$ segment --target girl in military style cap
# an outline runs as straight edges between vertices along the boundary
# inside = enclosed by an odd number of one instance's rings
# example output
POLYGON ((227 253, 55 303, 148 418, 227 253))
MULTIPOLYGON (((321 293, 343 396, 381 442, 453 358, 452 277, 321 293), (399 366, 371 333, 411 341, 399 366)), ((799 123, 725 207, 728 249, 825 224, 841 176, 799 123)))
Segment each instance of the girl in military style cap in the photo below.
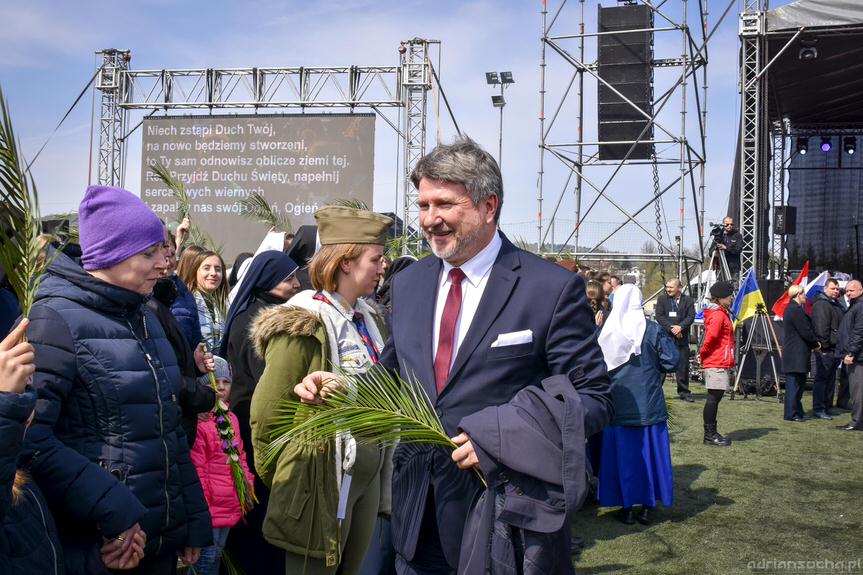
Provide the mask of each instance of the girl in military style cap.
MULTIPOLYGON (((252 397, 251 420, 255 460, 263 461, 279 401, 288 398, 297 400, 292 391, 296 384, 313 371, 337 368, 349 373, 362 373, 378 362, 386 337, 384 321, 364 299, 373 293, 382 273, 383 244, 393 220, 374 212, 330 205, 315 213, 322 247, 309 263, 309 274, 313 289, 298 293, 285 305, 264 310, 252 325, 251 332, 259 355, 264 359, 266 366, 252 397)), ((391 450, 371 445, 359 445, 348 433, 329 445, 318 447, 288 445, 266 472, 258 469, 264 482, 271 488, 263 535, 269 542, 286 550, 286 573, 331 574, 341 567, 340 573, 347 575, 359 573, 379 512, 389 512, 391 450)))

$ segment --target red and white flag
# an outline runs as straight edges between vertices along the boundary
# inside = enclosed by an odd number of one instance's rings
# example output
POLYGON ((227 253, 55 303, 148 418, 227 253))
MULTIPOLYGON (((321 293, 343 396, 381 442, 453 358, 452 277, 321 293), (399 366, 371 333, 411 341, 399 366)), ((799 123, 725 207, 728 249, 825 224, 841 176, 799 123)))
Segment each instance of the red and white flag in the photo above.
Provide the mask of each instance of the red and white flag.
MULTIPOLYGON (((772 307, 772 310, 775 316, 781 319, 790 301, 787 289, 784 294, 776 301, 772 307)), ((809 261, 807 260, 797 278, 793 281, 791 285, 805 285, 808 279, 809 269, 809 261)))

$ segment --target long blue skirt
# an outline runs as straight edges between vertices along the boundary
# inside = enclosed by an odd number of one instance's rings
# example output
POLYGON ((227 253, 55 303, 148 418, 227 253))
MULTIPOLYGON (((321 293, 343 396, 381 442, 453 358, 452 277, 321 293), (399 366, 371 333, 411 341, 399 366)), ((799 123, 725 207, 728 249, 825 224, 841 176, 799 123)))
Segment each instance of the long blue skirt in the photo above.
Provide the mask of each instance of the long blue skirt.
POLYGON ((655 507, 658 500, 666 507, 672 506, 673 482, 669 440, 667 423, 663 422, 646 427, 610 426, 604 429, 598 485, 598 495, 601 507, 621 507, 628 508, 639 504, 649 508, 655 507))

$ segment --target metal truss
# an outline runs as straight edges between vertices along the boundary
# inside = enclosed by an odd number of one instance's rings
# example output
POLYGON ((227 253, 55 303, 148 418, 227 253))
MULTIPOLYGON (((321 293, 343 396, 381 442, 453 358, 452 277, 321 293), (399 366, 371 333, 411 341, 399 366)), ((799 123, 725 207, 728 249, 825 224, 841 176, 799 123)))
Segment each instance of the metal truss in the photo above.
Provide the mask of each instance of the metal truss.
POLYGON ((125 151, 122 143, 125 132, 128 114, 122 104, 129 95, 130 86, 127 74, 130 55, 128 50, 107 49, 99 52, 103 58, 96 80, 96 87, 101 92, 100 107, 99 136, 100 145, 98 157, 98 182, 104 185, 121 186, 125 176, 125 151))
MULTIPOLYGON (((785 207, 785 181, 787 148, 786 144, 788 136, 787 125, 783 122, 774 122, 772 132, 772 191, 771 212, 775 214, 777 208, 785 207)), ((784 273, 785 257, 785 235, 777 235, 774 230, 771 238, 770 267, 771 274, 774 279, 782 278, 784 273)))
POLYGON ((401 55, 402 82, 404 110, 403 182, 404 190, 404 235, 405 245, 403 249, 416 253, 420 252, 423 239, 419 218, 418 191, 410 180, 410 176, 417 163, 425 153, 427 102, 427 94, 431 86, 431 78, 428 49, 429 41, 415 39, 403 44, 404 50, 401 55))
POLYGON ((331 68, 318 67, 264 68, 223 68, 156 70, 129 70, 124 73, 131 87, 128 99, 119 104, 124 108, 159 110, 215 108, 223 109, 242 108, 265 108, 402 107, 399 88, 400 67, 351 66, 331 68))
MULTIPOLYGON (((575 226, 565 244, 574 238, 576 255, 585 258, 597 251, 605 242, 631 222, 638 226, 660 249, 659 259, 676 261, 681 276, 688 268, 682 250, 685 210, 689 191, 695 210, 701 255, 704 260, 703 232, 706 147, 707 45, 713 32, 707 33, 707 2, 698 1, 697 24, 691 28, 687 22, 687 0, 678 3, 682 8, 679 18, 671 17, 663 7, 665 2, 637 0, 650 9, 654 19, 651 27, 612 33, 641 32, 678 34, 681 42, 681 56, 652 59, 653 68, 679 68, 679 75, 668 89, 654 97, 650 107, 643 109, 624 96, 599 76, 597 63, 585 60, 585 40, 609 33, 585 31, 584 0, 578 1, 579 17, 566 14, 566 0, 543 2, 540 77, 540 156, 537 199, 539 216, 537 244, 542 252, 549 230, 553 229, 563 197, 570 192, 575 196, 575 226), (598 160, 599 141, 585 141, 584 84, 586 78, 608 88, 647 120, 647 125, 636 140, 617 143, 629 145, 629 150, 622 160, 598 160), (651 165, 675 167, 673 181, 656 189, 653 196, 640 206, 615 201, 609 193, 616 178, 626 166, 651 165), (678 242, 670 241, 636 220, 637 216, 673 189, 678 191, 679 207, 678 242), (617 229, 593 247, 584 251, 579 243, 579 229, 601 198, 610 204, 624 217, 617 229), (558 160, 569 172, 545 227, 543 216, 547 158, 558 160), (550 99, 547 77, 551 77, 551 60, 546 54, 555 55, 568 69, 569 82, 562 94, 556 94, 557 107, 547 114, 546 107, 550 99), (551 133, 566 102, 574 97, 577 102, 577 121, 566 120, 567 125, 574 125, 576 130, 567 137, 552 137, 551 133), (640 143, 667 147, 671 152, 653 160, 634 160, 628 159, 640 143), (680 111, 680 126, 659 120, 660 114, 673 101, 680 111), (694 102, 698 120, 696 134, 690 137, 687 133, 687 102, 694 102), (594 166, 612 167, 611 175, 602 181, 592 175, 594 166), (596 196, 586 208, 582 205, 585 184, 596 196), (571 25, 578 20, 578 33, 558 33, 558 28, 571 25), (568 49, 563 41, 575 41, 576 49, 568 49), (652 126, 656 133, 652 138, 647 136, 652 126)), ((726 17, 735 0, 731 0, 715 27, 726 17)))
POLYGON ((766 222, 762 208, 765 204, 768 170, 766 164, 769 132, 767 128, 766 78, 764 63, 766 43, 765 38, 765 0, 744 0, 744 7, 739 19, 739 34, 741 46, 740 83, 741 94, 740 163, 740 188, 739 227, 744 243, 741 259, 741 270, 754 269, 757 275, 763 277, 766 270, 766 246, 762 245, 766 222))
POLYGON ((398 134, 403 146, 404 232, 405 246, 417 246, 423 238, 418 223, 417 195, 408 178, 417 162, 425 153, 426 134, 427 92, 433 87, 428 46, 441 42, 416 38, 400 44, 401 57, 399 66, 217 68, 140 70, 129 70, 130 51, 126 50, 102 50, 103 60, 97 86, 101 93, 101 118, 99 136, 99 184, 122 185, 125 174, 125 142, 130 133, 125 130, 129 110, 149 110, 151 115, 158 111, 187 110, 272 109, 305 109, 366 108, 374 110, 398 134), (404 131, 381 110, 404 108, 404 131))

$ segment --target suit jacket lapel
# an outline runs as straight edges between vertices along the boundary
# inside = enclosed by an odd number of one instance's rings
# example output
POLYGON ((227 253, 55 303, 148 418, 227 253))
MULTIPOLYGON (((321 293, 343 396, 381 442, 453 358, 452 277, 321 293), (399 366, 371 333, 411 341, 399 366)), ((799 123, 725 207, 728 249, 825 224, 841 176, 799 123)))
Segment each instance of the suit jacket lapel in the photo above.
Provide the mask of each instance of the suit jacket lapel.
POLYGON ((459 347, 456 358, 449 375, 446 386, 441 395, 445 394, 460 371, 472 356, 474 351, 486 335, 492 324, 502 311, 517 283, 518 275, 515 271, 520 265, 516 247, 509 242, 506 238, 502 237, 503 243, 498 257, 493 266, 487 283, 478 307, 464 340, 459 347))
POLYGON ((432 351, 432 340, 435 336, 434 331, 434 318, 441 264, 441 260, 435 257, 426 257, 416 265, 425 265, 420 281, 416 282, 411 286, 412 296, 408 308, 413 307, 416 313, 410 315, 413 326, 409 328, 418 330, 419 351, 421 360, 417 367, 418 371, 415 375, 423 386, 426 392, 432 400, 436 399, 436 393, 432 351))

